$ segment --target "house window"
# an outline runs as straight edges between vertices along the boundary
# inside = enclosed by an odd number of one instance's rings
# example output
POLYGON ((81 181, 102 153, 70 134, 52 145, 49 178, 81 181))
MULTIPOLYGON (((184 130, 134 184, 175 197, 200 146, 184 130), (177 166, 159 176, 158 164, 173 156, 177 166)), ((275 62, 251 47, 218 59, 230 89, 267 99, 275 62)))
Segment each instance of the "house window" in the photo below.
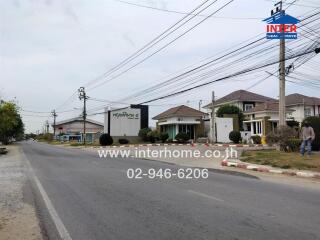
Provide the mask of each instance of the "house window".
POLYGON ((307 117, 311 116, 311 108, 306 108, 305 107, 304 112, 305 117, 307 117))
POLYGON ((252 104, 245 104, 244 107, 244 111, 247 111, 253 108, 255 106, 252 104))
POLYGON ((194 138, 194 134, 195 128, 194 130, 194 125, 191 125, 179 124, 179 132, 183 132, 189 135, 190 139, 193 139, 194 138))
POLYGON ((261 135, 262 133, 262 122, 258 121, 260 122, 253 122, 253 134, 256 135, 261 135))

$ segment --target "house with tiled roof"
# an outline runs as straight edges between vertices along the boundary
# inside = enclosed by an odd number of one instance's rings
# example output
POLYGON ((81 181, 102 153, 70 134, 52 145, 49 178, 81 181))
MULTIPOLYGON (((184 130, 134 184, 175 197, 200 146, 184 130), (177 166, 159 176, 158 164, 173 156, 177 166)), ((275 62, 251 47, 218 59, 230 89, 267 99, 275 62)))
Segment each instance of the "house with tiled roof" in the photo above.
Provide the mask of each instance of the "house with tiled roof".
POLYGON ((174 140, 176 135, 180 132, 187 133, 191 139, 195 140, 199 136, 204 136, 204 123, 203 119, 207 114, 198 110, 192 108, 184 105, 182 105, 177 107, 171 108, 159 114, 152 119, 157 121, 157 129, 161 132, 168 133, 170 139, 174 140))
MULTIPOLYGON (((256 107, 257 106, 266 102, 272 101, 276 101, 275 99, 262 95, 245 90, 237 90, 226 95, 218 99, 214 103, 214 112, 216 113, 221 106, 228 105, 232 105, 237 107, 244 112, 256 107)), ((237 122, 234 118, 230 127, 228 121, 228 118, 232 117, 230 116, 222 118, 218 118, 215 113, 214 115, 216 132, 215 133, 215 139, 219 142, 227 142, 229 139, 229 132, 233 130, 238 130, 242 128, 242 126, 237 126, 233 123, 237 122)), ((211 119, 212 103, 203 107, 210 113, 210 123, 211 119)), ((212 136, 212 132, 210 132, 210 136, 212 136)), ((210 131, 212 131, 211 127, 210 131)), ((211 126, 211 122, 210 125, 211 126)))
MULTIPOLYGON (((248 91, 244 90, 237 90, 223 97, 216 100, 214 104, 215 111, 221 106, 229 104, 234 105, 238 107, 243 111, 249 110, 251 108, 255 107, 257 104, 266 102, 267 101, 275 101, 275 99, 265 96, 248 91)), ((212 103, 209 104, 203 107, 207 109, 211 111, 212 107, 212 103)))
MULTIPOLYGON (((279 105, 278 101, 267 101, 267 102, 259 104, 253 108, 246 111, 244 111, 245 119, 243 122, 243 126, 245 131, 249 131, 252 137, 254 135, 264 136, 270 132, 275 130, 277 128, 279 120, 279 105)), ((289 116, 295 111, 290 108, 286 108, 287 121, 293 121, 289 116)))
POLYGON ((292 118, 297 121, 301 123, 302 122, 304 118, 311 116, 320 116, 320 98, 315 97, 311 97, 296 93, 286 96, 286 106, 294 110, 290 116, 292 118))
MULTIPOLYGON (((244 129, 251 132, 251 135, 265 135, 269 132, 274 130, 277 126, 279 121, 279 106, 278 101, 267 101, 267 102, 259 104, 253 108, 243 112, 247 119, 244 122, 244 129)), ((320 110, 320 98, 306 96, 301 94, 295 93, 286 96, 286 122, 296 121, 301 124, 303 120, 307 117, 312 116, 319 116, 320 110)))

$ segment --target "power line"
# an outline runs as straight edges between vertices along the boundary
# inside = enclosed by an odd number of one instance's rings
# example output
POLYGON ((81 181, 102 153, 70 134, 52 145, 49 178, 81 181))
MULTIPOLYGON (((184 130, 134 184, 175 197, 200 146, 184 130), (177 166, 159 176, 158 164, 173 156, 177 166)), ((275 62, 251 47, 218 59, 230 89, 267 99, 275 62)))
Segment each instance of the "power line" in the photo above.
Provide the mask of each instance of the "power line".
MULTIPOLYGON (((160 8, 144 5, 136 3, 119 0, 114 0, 114 1, 130 5, 138 7, 150 9, 160 11, 172 13, 184 15, 186 15, 189 13, 185 12, 160 8)), ((230 17, 216 16, 212 16, 210 17, 224 19, 241 20, 252 20, 263 19, 265 18, 253 17, 230 17)), ((199 14, 195 16, 202 17, 208 17, 208 15, 200 14, 199 14)), ((195 14, 191 14, 189 15, 193 15, 195 14)))
MULTIPOLYGON (((198 85, 187 89, 182 90, 178 92, 173 93, 165 96, 160 97, 150 100, 140 103, 138 104, 144 104, 158 100, 166 98, 183 93, 191 90, 205 86, 211 84, 215 82, 222 81, 227 79, 230 78, 250 72, 269 66, 279 63, 281 62, 279 61, 276 61, 260 66, 249 69, 244 70, 227 76, 201 84, 198 85)), ((315 50, 314 50, 298 54, 287 58, 284 60, 288 60, 301 56, 315 52, 315 50)))
MULTIPOLYGON (((159 87, 163 86, 165 84, 172 83, 170 82, 175 82, 182 77, 188 76, 190 72, 191 73, 194 73, 193 74, 200 71, 194 71, 200 69, 205 69, 206 67, 211 65, 211 63, 216 62, 216 61, 221 59, 226 56, 230 55, 235 52, 237 52, 242 49, 244 49, 247 51, 246 47, 247 47, 247 45, 242 47, 239 49, 237 49, 233 52, 228 53, 225 55, 216 59, 212 60, 212 61, 199 66, 179 75, 176 77, 170 79, 162 83, 160 83, 154 86, 137 93, 137 94, 134 95, 140 95, 146 92, 154 90, 159 90, 159 87)), ((319 13, 320 12, 316 13, 301 20, 304 21, 319 14, 319 13)), ((244 57, 242 57, 238 59, 240 60, 236 60, 236 62, 243 62, 244 57)), ((248 56, 253 55, 257 56, 259 54, 250 53, 252 54, 247 55, 246 59, 248 56)), ((228 64, 230 65, 234 65, 235 61, 234 63, 227 63, 226 66, 227 68, 228 64)), ((313 21, 311 21, 302 25, 300 26, 304 26, 308 24, 313 21)), ((257 42, 251 42, 253 43, 248 44, 249 46, 257 42)), ((258 41, 264 39, 264 37, 262 38, 257 40, 258 43, 258 41)), ((264 52, 266 50, 259 50, 260 52, 264 52)), ((225 70, 226 70, 226 68, 222 66, 221 68, 225 70)), ((215 70, 210 71, 213 72, 217 70, 215 70)), ((278 45, 274 45, 273 47, 274 47, 278 45)), ((239 54, 240 53, 236 54, 239 55, 239 54)))
MULTIPOLYGON (((230 4, 235 0, 231 0, 225 4, 221 7, 215 11, 207 17, 202 20, 196 24, 194 25, 183 33, 179 35, 175 38, 163 46, 159 49, 141 60, 130 67, 111 78, 111 79, 103 81, 103 82, 89 89, 90 90, 94 89, 101 86, 102 85, 115 79, 137 66, 161 51, 170 45, 174 42, 182 37, 198 26, 209 18, 209 16, 212 16, 217 13, 230 4)), ((218 0, 214 1, 216 2, 218 0)))
MULTIPOLYGON (((134 59, 139 54, 142 52, 151 45, 160 41, 158 41, 162 36, 166 37, 184 25, 191 20, 197 15, 210 6, 208 6, 205 8, 198 12, 196 12, 196 11, 200 9, 210 0, 206 0, 199 5, 190 12, 189 12, 187 16, 185 16, 176 22, 152 40, 136 51, 128 57, 112 68, 98 77, 86 84, 86 86, 88 86, 94 83, 116 71, 134 59), (190 15, 192 17, 188 19, 187 19, 190 15), (195 13, 197 13, 193 16, 191 15, 195 13), (185 22, 183 21, 186 20, 185 22)), ((215 2, 211 3, 212 4, 215 2)))
MULTIPOLYGON (((159 100, 167 98, 184 93, 192 90, 206 86, 216 82, 222 81, 231 78, 251 72, 273 65, 280 63, 279 59, 278 61, 275 61, 258 66, 240 71, 236 73, 228 75, 224 77, 220 78, 204 83, 195 86, 190 88, 186 89, 167 95, 149 100, 139 103, 137 103, 141 105, 145 104, 159 100)), ((285 58, 284 62, 285 61, 309 54, 313 53, 317 54, 316 53, 320 51, 320 48, 315 48, 317 49, 310 50, 306 52, 303 52, 295 54, 285 58)), ((90 115, 93 115, 103 114, 106 112, 102 112, 100 113, 96 113, 90 115)))

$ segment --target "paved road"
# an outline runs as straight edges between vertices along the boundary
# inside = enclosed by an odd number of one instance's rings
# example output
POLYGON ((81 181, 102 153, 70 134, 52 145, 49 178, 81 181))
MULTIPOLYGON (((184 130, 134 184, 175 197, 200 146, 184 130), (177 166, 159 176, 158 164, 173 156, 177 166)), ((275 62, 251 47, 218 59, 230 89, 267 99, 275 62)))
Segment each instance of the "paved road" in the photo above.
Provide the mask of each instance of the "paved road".
POLYGON ((249 177, 226 174, 219 172, 210 172, 209 178, 205 180, 180 180, 175 178, 170 180, 152 180, 148 179, 132 180, 127 178, 126 174, 127 168, 169 168, 175 171, 178 167, 174 165, 153 161, 134 159, 100 159, 92 153, 82 151, 51 146, 39 143, 30 142, 21 144, 25 154, 63 223, 73 239, 114 239, 118 240, 127 239, 155 239, 180 239, 184 240, 207 239, 299 239, 320 239, 320 191, 312 189, 272 183, 249 177))

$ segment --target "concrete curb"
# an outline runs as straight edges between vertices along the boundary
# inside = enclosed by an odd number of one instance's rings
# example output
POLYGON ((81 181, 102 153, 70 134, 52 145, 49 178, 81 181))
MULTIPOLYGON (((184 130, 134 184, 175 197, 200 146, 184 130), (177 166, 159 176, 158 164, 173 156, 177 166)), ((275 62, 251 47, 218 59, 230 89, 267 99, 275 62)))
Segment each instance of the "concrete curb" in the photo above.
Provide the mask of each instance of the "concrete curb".
MULTIPOLYGON (((108 148, 106 147, 113 148, 122 147, 120 148, 129 147, 141 147, 160 146, 190 146, 194 147, 197 146, 216 147, 226 147, 245 148, 252 148, 269 147, 273 148, 275 146, 271 146, 264 144, 223 144, 219 144, 199 143, 190 143, 186 144, 172 143, 168 143, 164 144, 140 144, 134 145, 132 144, 128 145, 110 146, 102 147, 104 148, 108 148)), ((99 146, 92 146, 92 148, 102 148, 99 146)))
POLYGON ((299 170, 283 170, 265 166, 257 165, 246 163, 239 160, 223 160, 221 163, 222 166, 229 167, 234 167, 249 170, 261 172, 277 174, 281 174, 289 176, 295 176, 307 178, 315 178, 320 179, 320 173, 312 172, 307 172, 299 170))

